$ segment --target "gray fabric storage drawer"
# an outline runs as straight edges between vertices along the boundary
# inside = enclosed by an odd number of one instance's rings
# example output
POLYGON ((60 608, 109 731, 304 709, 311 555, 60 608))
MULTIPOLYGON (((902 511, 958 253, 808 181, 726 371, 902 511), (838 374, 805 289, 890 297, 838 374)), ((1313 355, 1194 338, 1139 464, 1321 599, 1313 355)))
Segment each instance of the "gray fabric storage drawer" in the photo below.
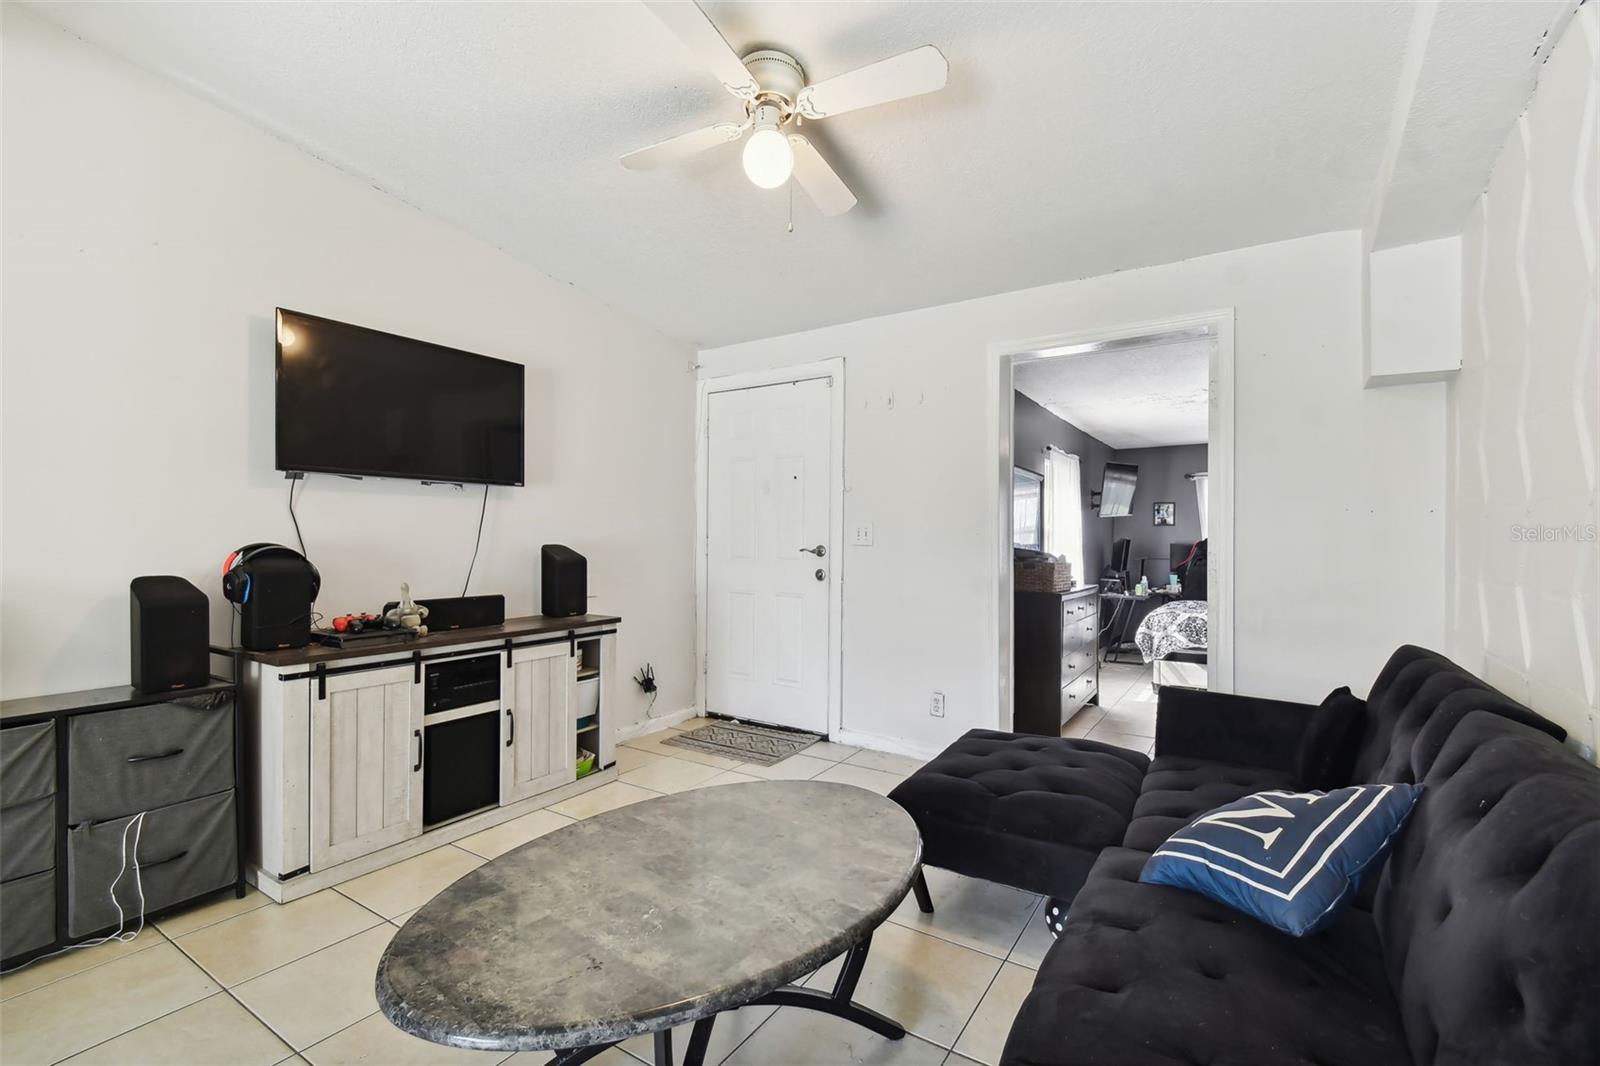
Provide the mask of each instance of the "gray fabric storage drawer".
POLYGON ((0 925, 0 958, 8 958, 49 945, 55 941, 55 875, 52 869, 31 876, 0 883, 0 912, 5 916, 0 925))
POLYGON ((56 816, 55 797, 48 796, 24 804, 0 809, 0 881, 8 881, 53 868, 55 864, 56 816))
POLYGON ((214 794, 234 786, 233 693, 229 692, 175 699, 166 703, 72 716, 68 728, 70 786, 68 820, 72 825, 135 814, 195 797, 214 794))
POLYGON ((55 722, 48 721, 0 729, 0 808, 21 804, 56 792, 55 722))
MULTIPOLYGON (((235 883, 238 871, 234 791, 228 791, 148 811, 140 828, 137 850, 147 913, 235 883)), ((68 829, 68 933, 75 938, 117 925, 118 915, 109 893, 121 866, 125 831, 133 819, 127 817, 68 829)), ((131 869, 117 883, 116 898, 121 905, 129 928, 140 910, 131 869)), ((127 838, 131 853, 134 833, 128 831, 127 838)))

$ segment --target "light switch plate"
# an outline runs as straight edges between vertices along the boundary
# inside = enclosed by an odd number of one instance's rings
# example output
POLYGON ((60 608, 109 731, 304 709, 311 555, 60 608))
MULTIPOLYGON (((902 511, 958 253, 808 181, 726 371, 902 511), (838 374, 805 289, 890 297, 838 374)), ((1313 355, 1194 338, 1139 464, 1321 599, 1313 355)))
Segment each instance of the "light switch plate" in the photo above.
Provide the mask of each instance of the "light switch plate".
POLYGON ((855 525, 853 529, 853 544, 857 546, 871 546, 873 542, 873 526, 869 523, 855 525))

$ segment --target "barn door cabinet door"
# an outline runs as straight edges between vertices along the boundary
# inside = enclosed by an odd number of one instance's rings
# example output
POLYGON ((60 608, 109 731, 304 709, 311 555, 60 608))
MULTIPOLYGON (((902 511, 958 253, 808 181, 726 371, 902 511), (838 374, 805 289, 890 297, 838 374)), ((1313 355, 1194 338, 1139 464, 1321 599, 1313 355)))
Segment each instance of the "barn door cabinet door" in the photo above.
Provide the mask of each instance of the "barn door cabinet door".
POLYGON ((324 869, 405 840, 422 833, 422 689, 409 665, 343 674, 328 678, 322 695, 313 687, 311 696, 312 762, 312 870, 324 869))
POLYGON ((514 649, 502 686, 502 742, 501 805, 512 803, 575 781, 576 743, 572 704, 576 670, 568 642, 514 649))

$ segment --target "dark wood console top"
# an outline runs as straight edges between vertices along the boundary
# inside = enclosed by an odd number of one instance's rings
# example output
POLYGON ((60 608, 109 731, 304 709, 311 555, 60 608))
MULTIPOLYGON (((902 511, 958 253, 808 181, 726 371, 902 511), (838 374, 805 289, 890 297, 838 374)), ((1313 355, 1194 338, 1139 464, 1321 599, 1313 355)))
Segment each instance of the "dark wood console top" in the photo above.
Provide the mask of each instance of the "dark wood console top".
POLYGON ((499 625, 457 629, 430 633, 414 640, 363 644, 340 648, 314 644, 306 647, 267 651, 237 650, 243 658, 273 667, 294 667, 347 659, 408 655, 415 651, 425 652, 451 646, 555 634, 619 624, 621 620, 618 616, 587 614, 567 617, 528 616, 508 619, 499 625))

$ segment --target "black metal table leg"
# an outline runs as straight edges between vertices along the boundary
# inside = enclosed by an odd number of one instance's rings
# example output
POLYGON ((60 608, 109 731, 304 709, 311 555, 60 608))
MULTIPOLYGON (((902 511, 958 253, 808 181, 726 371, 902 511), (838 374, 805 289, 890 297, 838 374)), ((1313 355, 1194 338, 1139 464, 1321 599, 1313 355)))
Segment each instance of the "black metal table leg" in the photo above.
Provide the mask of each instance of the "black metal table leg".
POLYGON ((684 1056, 682 1066, 703 1066, 704 1061, 716 1016, 712 1015, 698 1020, 694 1025, 684 1056))
POLYGON ((547 1066, 571 1066, 588 1061, 614 1046, 614 1042, 584 1047, 557 1050, 547 1066))
POLYGON ((912 886, 920 911, 924 913, 935 913, 933 904, 922 866, 918 865, 912 886))
POLYGON ((654 1060, 655 1066, 673 1066, 672 1044, 671 1039, 672 1034, 670 1028, 656 1031, 654 1035, 654 1060))
POLYGON ((819 1011, 853 1022, 894 1041, 905 1036, 905 1028, 884 1015, 853 1002, 852 997, 865 964, 871 941, 870 933, 847 952, 832 992, 828 992, 792 985, 777 989, 753 1001, 750 1005, 790 1006, 819 1011))

